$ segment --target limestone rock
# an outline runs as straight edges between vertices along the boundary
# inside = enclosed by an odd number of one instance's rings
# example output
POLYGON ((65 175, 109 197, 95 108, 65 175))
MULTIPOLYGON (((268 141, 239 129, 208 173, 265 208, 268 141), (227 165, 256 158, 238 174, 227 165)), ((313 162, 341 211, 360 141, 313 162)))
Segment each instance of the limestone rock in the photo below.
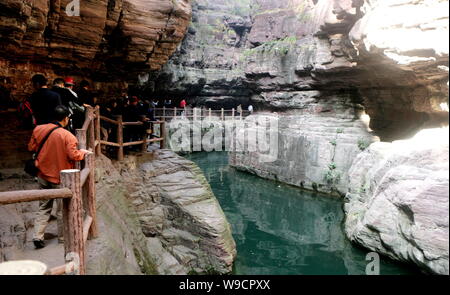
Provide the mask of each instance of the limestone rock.
POLYGON ((138 192, 133 194, 133 198, 142 227, 147 236, 158 238, 164 251, 160 249, 166 258, 162 259, 158 268, 162 268, 166 264, 172 264, 174 258, 180 266, 172 271, 174 275, 180 272, 188 273, 192 271, 199 273, 211 271, 219 273, 230 273, 236 254, 236 245, 231 233, 231 227, 211 189, 201 171, 194 163, 183 158, 170 151, 155 151, 154 157, 151 162, 144 159, 138 159, 138 166, 139 172, 145 180, 144 183, 133 187, 138 192))
POLYGON ((325 99, 331 92, 338 94, 343 92, 350 93, 363 105, 371 119, 371 128, 385 141, 410 137, 421 128, 448 124, 446 108, 448 88, 448 1, 362 1, 340 0, 324 1, 276 0, 254 0, 240 6, 234 1, 219 1, 203 0, 194 5, 193 20, 190 32, 179 49, 163 70, 150 79, 149 85, 156 95, 170 95, 188 97, 189 103, 216 108, 252 104, 260 109, 281 111, 309 104, 309 94, 303 98, 293 94, 302 91, 316 91, 325 99), (238 43, 230 43, 230 38, 237 34, 238 43), (235 31, 234 23, 240 23, 240 29, 235 31))
POLYGON ((349 173, 349 183, 350 191, 347 195, 345 231, 348 237, 353 241, 363 246, 396 259, 417 264, 422 268, 430 272, 440 274, 449 274, 449 189, 448 128, 422 130, 412 139, 390 143, 375 143, 367 150, 356 158, 349 173))
POLYGON ((278 115, 278 124, 276 134, 279 143, 275 147, 276 152, 274 161, 265 161, 261 159, 261 155, 267 155, 268 151, 261 151, 261 147, 256 151, 232 152, 230 156, 230 163, 233 167, 256 174, 261 177, 279 181, 307 189, 328 193, 343 195, 347 192, 348 172, 354 159, 362 150, 373 142, 380 139, 372 135, 362 121, 330 105, 319 103, 302 112, 293 112, 279 115, 269 114, 254 115, 246 120, 254 120, 256 124, 239 131, 241 133, 262 132, 261 118, 273 118, 278 115), (327 112, 322 113, 326 108, 327 112))

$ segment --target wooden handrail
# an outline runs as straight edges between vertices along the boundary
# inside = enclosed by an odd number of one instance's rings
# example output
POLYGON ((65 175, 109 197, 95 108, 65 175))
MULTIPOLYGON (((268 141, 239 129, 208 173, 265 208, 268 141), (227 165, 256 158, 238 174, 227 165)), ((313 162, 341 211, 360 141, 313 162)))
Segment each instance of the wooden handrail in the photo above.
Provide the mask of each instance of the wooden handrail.
POLYGON ((145 123, 141 122, 123 122, 123 124, 122 122, 123 126, 141 126, 145 123))
POLYGON ((80 180, 82 188, 85 185, 86 181, 88 178, 91 172, 90 168, 88 167, 87 167, 83 169, 80 174, 80 179, 82 180, 80 180))
POLYGON ((91 227, 93 220, 93 218, 92 217, 88 215, 85 219, 83 223, 83 242, 86 243, 88 239, 90 227, 91 227))
POLYGON ((12 191, 8 192, 0 192, 0 205, 5 205, 19 203, 36 201, 56 199, 66 199, 72 197, 72 193, 70 189, 65 188, 61 189, 39 190, 12 191))
POLYGON ((117 126, 116 133, 117 142, 112 142, 105 140, 98 139, 98 142, 102 145, 117 147, 117 159, 121 162, 124 158, 124 148, 131 146, 141 145, 142 152, 146 151, 149 143, 160 142, 160 147, 164 149, 165 143, 165 120, 146 121, 144 122, 146 116, 142 116, 142 121, 132 122, 124 122, 122 116, 115 116, 116 120, 111 119, 100 115, 100 110, 96 110, 97 114, 96 114, 99 119, 117 126), (151 125, 160 125, 161 134, 161 138, 148 140, 148 135, 153 133, 154 128, 144 128, 143 133, 143 140, 136 141, 130 142, 125 142, 123 137, 124 133, 124 127, 131 126, 144 126, 146 122, 151 125), (152 130, 149 134, 148 130, 152 130))
POLYGON ((119 122, 104 116, 100 116, 101 120, 105 121, 112 124, 118 125, 119 123, 119 122))
POLYGON ((69 262, 69 263, 50 269, 49 274, 50 275, 62 275, 67 274, 68 271, 70 273, 74 271, 75 267, 75 263, 73 262, 69 262))

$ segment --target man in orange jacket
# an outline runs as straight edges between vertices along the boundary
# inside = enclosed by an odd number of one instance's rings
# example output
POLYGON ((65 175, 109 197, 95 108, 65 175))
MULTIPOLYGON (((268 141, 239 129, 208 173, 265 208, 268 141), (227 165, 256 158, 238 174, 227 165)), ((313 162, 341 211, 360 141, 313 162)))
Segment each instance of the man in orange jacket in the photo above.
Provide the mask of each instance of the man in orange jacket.
MULTIPOLYGON (((54 129, 43 146, 35 162, 36 166, 39 170, 38 179, 41 189, 51 189, 58 188, 60 182, 60 171, 68 169, 73 169, 75 166, 75 162, 83 160, 86 154, 90 152, 86 150, 77 150, 78 141, 74 135, 64 128, 68 126, 70 119, 69 120, 70 110, 65 106, 61 105, 55 108, 56 121, 52 123, 37 126, 34 130, 30 141, 28 147, 30 151, 36 152, 44 138, 54 129)), ((37 249, 45 247, 44 238, 44 234, 50 218, 53 205, 53 200, 48 200, 44 201, 40 201, 40 205, 35 224, 35 234, 33 242, 37 249)), ((57 200, 57 207, 58 235, 61 242, 62 240, 62 215, 61 200, 57 200)))

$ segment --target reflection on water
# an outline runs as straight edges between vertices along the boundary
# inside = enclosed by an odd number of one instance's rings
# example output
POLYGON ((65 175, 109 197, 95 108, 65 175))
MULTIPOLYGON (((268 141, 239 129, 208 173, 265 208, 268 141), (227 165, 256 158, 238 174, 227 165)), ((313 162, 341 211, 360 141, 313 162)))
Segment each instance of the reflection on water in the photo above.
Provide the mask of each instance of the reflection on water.
MULTIPOLYGON (((233 235, 237 243, 238 255, 235 265, 234 274, 260 275, 269 274, 364 274, 367 263, 365 259, 367 251, 355 247, 345 238, 342 228, 342 223, 344 216, 341 200, 319 196, 285 185, 270 181, 245 173, 237 171, 229 167, 227 153, 196 153, 188 157, 202 168, 233 229, 233 235)), ((382 260, 381 269, 381 274, 411 274, 413 270, 390 261, 382 260)))

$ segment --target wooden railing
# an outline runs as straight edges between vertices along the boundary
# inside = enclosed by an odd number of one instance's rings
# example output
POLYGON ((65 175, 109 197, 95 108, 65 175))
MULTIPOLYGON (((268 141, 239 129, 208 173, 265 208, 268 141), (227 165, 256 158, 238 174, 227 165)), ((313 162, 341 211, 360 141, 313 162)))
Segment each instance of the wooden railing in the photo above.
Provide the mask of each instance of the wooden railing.
POLYGON ((73 273, 82 275, 86 273, 85 257, 87 240, 98 236, 98 231, 96 217, 95 161, 95 155, 100 153, 99 114, 99 108, 88 108, 86 114, 86 119, 82 129, 77 130, 76 133, 79 143, 79 148, 88 149, 94 153, 86 154, 85 159, 77 164, 77 169, 61 171, 61 189, 0 192, 0 205, 55 199, 62 199, 64 245, 65 258, 66 264, 50 269, 48 273, 52 275, 60 275, 68 273, 73 273))
POLYGON ((118 147, 118 159, 123 160, 123 151, 125 146, 142 145, 142 149, 146 150, 148 144, 152 142, 159 142, 164 147, 165 130, 164 121, 150 122, 152 128, 156 124, 160 124, 160 138, 147 140, 149 133, 147 129, 141 141, 124 143, 123 136, 125 126, 144 126, 144 122, 123 122, 121 116, 114 120, 101 116, 99 106, 95 108, 87 107, 85 115, 85 121, 81 129, 76 130, 76 135, 80 149, 86 149, 92 152, 86 155, 84 160, 76 163, 76 169, 61 171, 61 189, 0 192, 0 205, 55 199, 62 199, 63 204, 64 248, 66 264, 50 269, 47 274, 58 275, 73 273, 82 275, 86 273, 86 246, 87 240, 98 236, 98 229, 96 215, 95 161, 95 156, 101 154, 101 145, 110 145, 118 147), (117 126, 117 133, 118 143, 107 142, 101 140, 101 119, 117 126))
POLYGON ((115 126, 116 126, 116 134, 117 142, 113 142, 101 140, 100 143, 103 145, 117 147, 117 159, 121 162, 124 158, 124 147, 140 145, 142 152, 147 151, 148 145, 152 143, 159 142, 160 144, 160 148, 163 149, 165 145, 165 121, 154 121, 144 122, 144 116, 141 122, 123 122, 122 116, 116 116, 116 120, 111 119, 100 115, 100 120, 104 121, 115 126), (140 126, 145 127, 146 122, 150 124, 150 129, 143 128, 142 136, 142 140, 131 142, 124 142, 124 127, 131 126, 140 126), (154 138, 148 139, 148 135, 153 135, 155 130, 155 125, 160 125, 160 134, 158 138, 154 138))
POLYGON ((164 107, 162 108, 155 108, 155 117, 168 121, 174 119, 186 118, 187 119, 193 120, 214 119, 212 118, 218 119, 222 121, 229 120, 240 120, 252 114, 248 111, 239 112, 235 109, 227 110, 223 109, 217 110, 201 108, 168 108, 164 107))

